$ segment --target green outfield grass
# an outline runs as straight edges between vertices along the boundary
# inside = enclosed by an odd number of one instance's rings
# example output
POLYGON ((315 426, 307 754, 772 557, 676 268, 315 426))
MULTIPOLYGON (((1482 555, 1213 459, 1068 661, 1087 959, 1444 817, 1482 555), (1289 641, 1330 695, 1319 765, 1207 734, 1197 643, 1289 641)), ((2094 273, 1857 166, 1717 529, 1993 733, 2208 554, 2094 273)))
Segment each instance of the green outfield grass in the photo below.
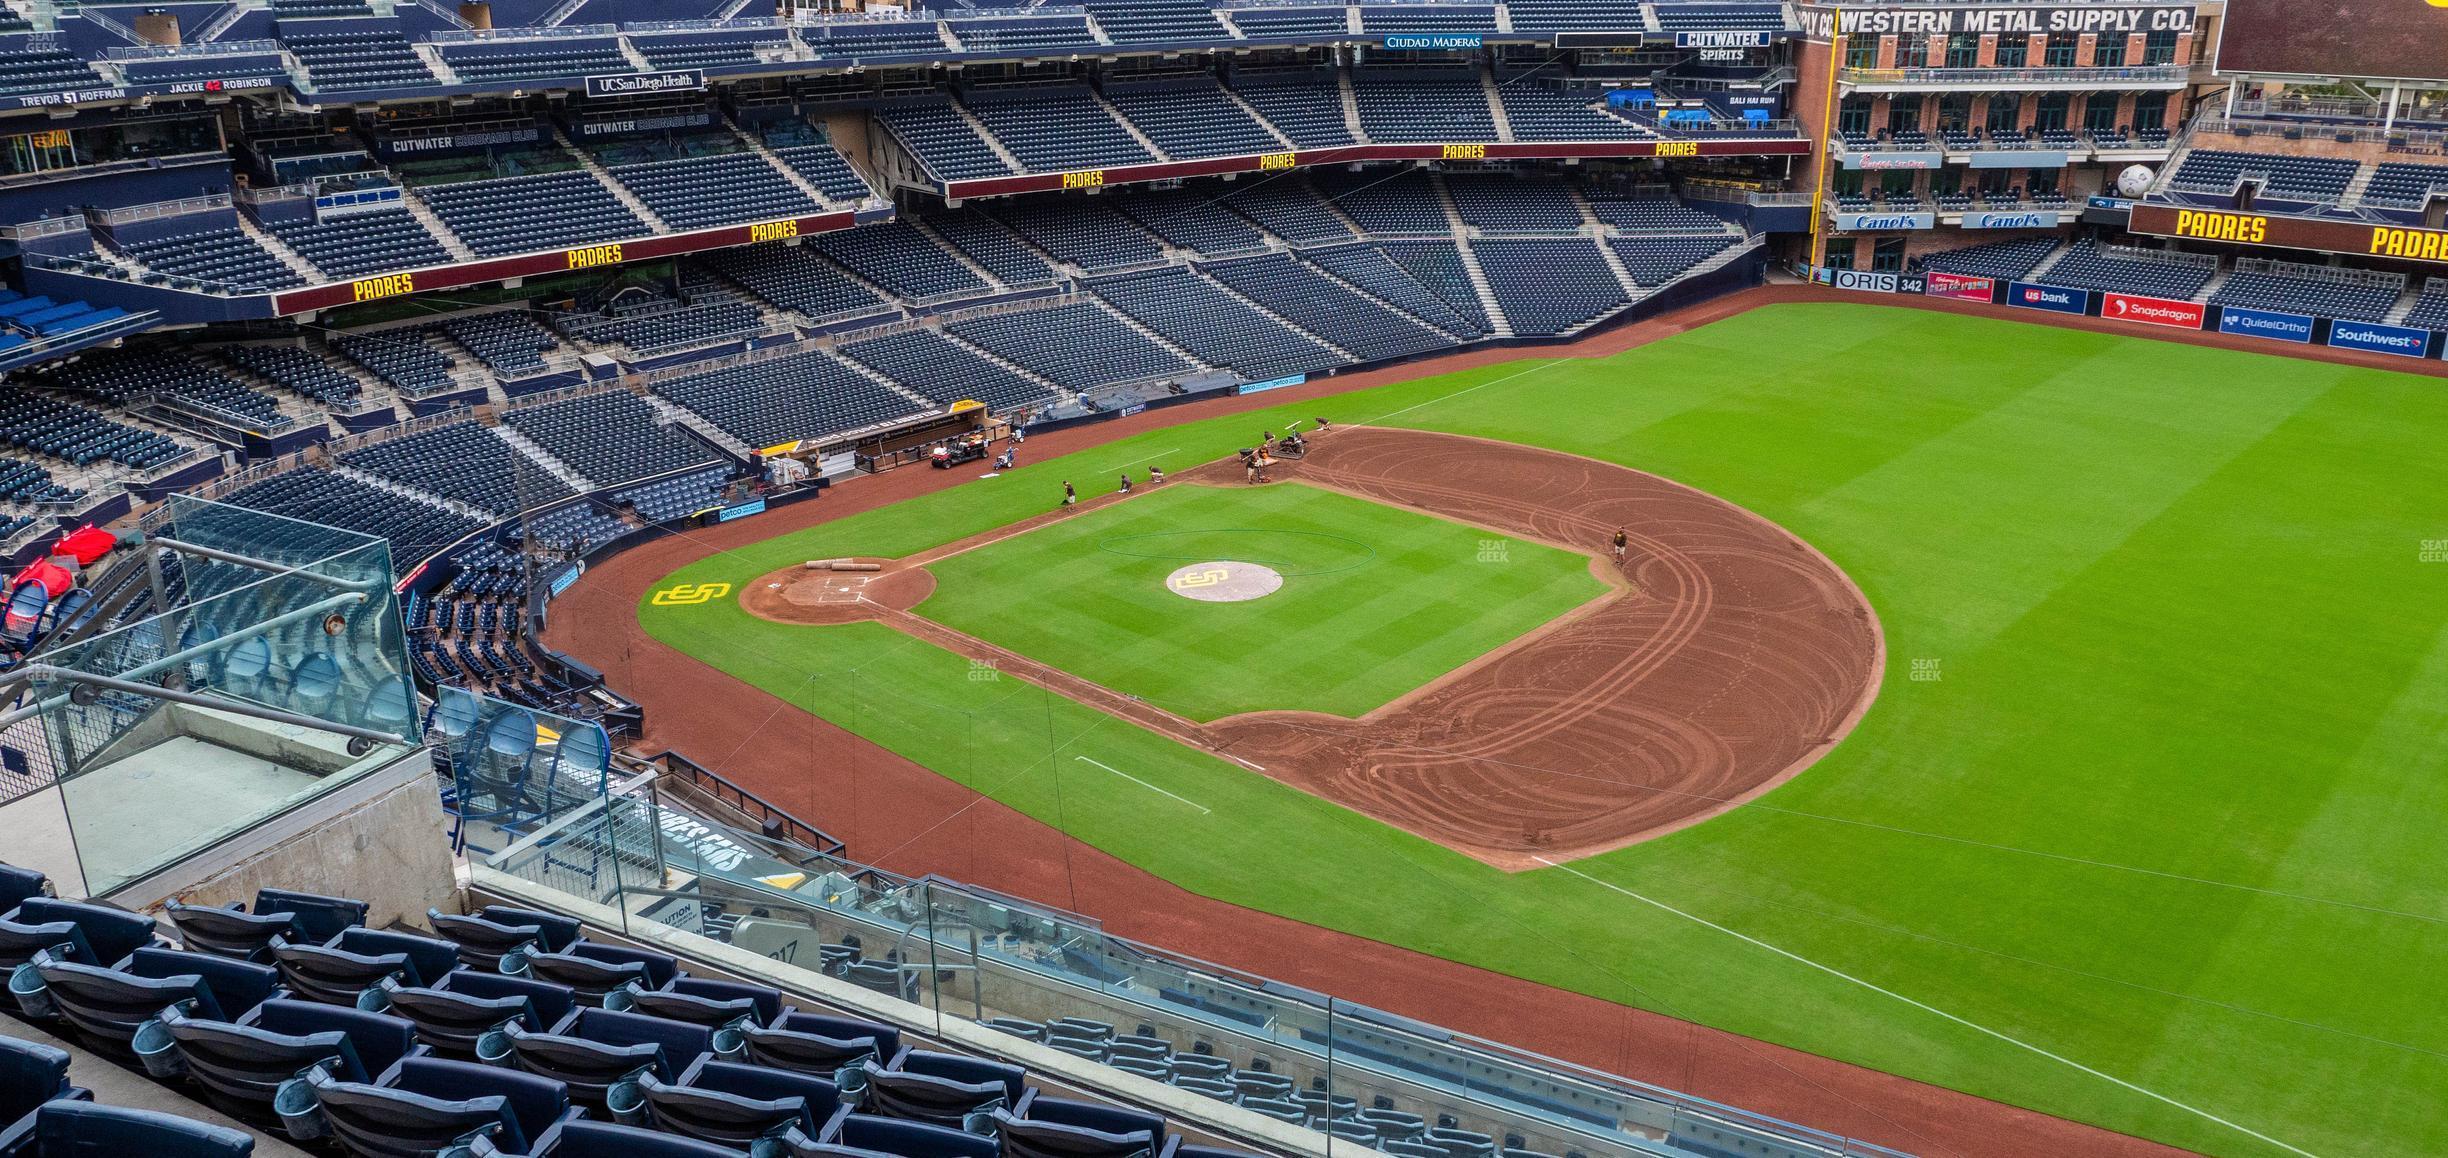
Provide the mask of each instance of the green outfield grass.
POLYGON ((1044 511, 1060 485, 1137 455, 1184 463, 1227 454, 1251 429, 1317 413, 1543 445, 1652 471, 1741 503, 1811 541, 1855 577, 1880 613, 1891 655, 1883 692, 1856 732, 1818 765, 1756 803, 1663 839, 1555 869, 1508 875, 1022 684, 970 681, 964 661, 878 626, 778 629, 725 602, 640 611, 656 636, 1193 890, 1225 900, 2220 1155, 2448 1154, 2448 854, 2448 562, 2434 562, 2448 529, 2448 383, 2440 379, 1863 303, 1762 309, 1605 360, 1530 359, 1248 415, 1189 423, 701 561, 671 580, 743 582, 799 559, 832 554, 903 555, 1044 511))
POLYGON ((1259 710, 1298 709, 1358 717, 1605 592, 1585 556, 1535 544, 1509 542, 1483 553, 1482 543, 1502 541, 1487 531, 1294 483, 1232 488, 1177 484, 930 564, 939 585, 918 613, 1000 646, 1200 721, 1259 710), (1223 560, 1265 564, 1285 576, 1284 587, 1270 596, 1239 603, 1197 602, 1166 589, 1166 577, 1182 565, 1223 560))

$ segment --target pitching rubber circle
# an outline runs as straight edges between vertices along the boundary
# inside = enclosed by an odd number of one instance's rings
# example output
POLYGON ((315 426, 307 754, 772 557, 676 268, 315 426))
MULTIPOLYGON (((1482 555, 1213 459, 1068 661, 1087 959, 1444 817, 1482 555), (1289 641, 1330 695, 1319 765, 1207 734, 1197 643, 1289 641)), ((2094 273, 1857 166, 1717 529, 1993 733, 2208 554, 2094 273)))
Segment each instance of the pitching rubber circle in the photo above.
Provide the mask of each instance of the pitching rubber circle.
POLYGON ((1166 578, 1165 585, 1174 594, 1199 601, 1222 603, 1254 600, 1273 593, 1281 588, 1284 581, 1282 575, 1272 568, 1252 563, 1233 561, 1210 561, 1193 564, 1177 569, 1166 578))

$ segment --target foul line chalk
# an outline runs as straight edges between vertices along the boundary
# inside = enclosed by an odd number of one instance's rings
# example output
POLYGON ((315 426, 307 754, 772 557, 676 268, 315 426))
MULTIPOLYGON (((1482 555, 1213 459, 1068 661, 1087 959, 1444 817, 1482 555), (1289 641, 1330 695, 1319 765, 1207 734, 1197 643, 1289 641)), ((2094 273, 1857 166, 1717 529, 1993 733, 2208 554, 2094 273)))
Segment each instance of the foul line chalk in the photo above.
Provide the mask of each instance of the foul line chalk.
POLYGON ((1190 800, 1139 779, 1094 759, 1084 756, 1075 756, 1075 760, 1084 762, 1130 781, 1147 789, 1195 808, 1203 814, 1211 814, 1211 810, 1190 800))
POLYGON ((2081 1072, 2305 1158, 2318 1158, 2314 1154, 2229 1120, 1966 1019, 1813 960, 1544 857, 1534 856, 1540 863, 1812 968, 2081 1072))

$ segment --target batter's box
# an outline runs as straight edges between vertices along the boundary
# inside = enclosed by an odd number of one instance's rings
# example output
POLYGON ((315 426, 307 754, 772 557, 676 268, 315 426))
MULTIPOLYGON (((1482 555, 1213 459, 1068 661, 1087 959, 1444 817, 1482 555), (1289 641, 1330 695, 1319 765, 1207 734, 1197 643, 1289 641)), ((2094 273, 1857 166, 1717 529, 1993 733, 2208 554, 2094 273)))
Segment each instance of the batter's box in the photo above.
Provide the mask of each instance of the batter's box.
POLYGON ((807 605, 855 604, 864 601, 866 588, 878 576, 871 574, 827 575, 816 581, 802 581, 786 594, 791 602, 807 605))

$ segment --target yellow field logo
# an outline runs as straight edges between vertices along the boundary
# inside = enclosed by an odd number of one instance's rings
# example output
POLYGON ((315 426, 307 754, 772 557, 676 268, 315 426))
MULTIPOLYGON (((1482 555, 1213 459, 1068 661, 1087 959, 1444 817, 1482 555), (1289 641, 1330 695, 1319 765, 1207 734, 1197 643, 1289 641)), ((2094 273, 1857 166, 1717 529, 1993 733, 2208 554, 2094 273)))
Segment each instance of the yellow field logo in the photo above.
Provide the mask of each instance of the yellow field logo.
POLYGON ((1212 568, 1175 576, 1169 582, 1175 590, 1188 590, 1205 588, 1215 586, 1225 582, 1231 577, 1230 571, 1223 568, 1212 568))
POLYGON ((650 603, 655 606, 690 606, 703 604, 728 595, 732 589, 732 583, 705 583, 701 584, 680 584, 655 592, 650 603))

